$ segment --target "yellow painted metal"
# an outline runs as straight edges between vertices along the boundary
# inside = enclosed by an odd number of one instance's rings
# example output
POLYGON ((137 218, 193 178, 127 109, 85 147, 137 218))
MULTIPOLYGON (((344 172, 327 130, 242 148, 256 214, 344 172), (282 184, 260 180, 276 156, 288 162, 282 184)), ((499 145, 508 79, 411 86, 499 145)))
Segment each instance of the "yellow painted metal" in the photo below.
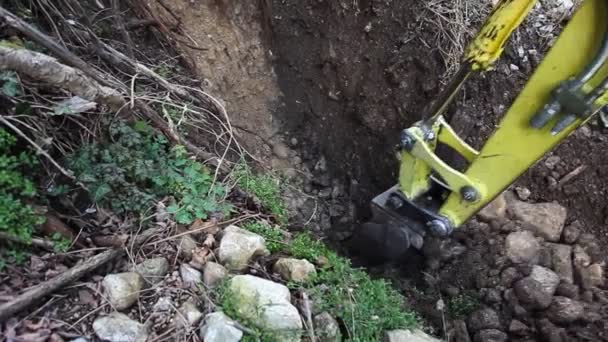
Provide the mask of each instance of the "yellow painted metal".
POLYGON ((462 140, 452 128, 445 120, 442 116, 438 116, 437 120, 440 124, 438 139, 441 142, 449 146, 457 152, 469 162, 473 161, 477 157, 479 152, 462 140))
POLYGON ((530 11, 537 1, 535 0, 502 0, 497 5, 494 11, 475 38, 468 46, 465 52, 466 61, 470 62, 473 70, 487 70, 500 56, 504 48, 504 45, 515 28, 517 28, 530 11))
MULTIPOLYGON (((432 168, 427 162, 415 155, 405 150, 400 153, 400 172, 399 179, 401 191, 410 199, 416 198, 421 194, 429 190, 431 183, 431 177, 432 168)), ((421 127, 414 126, 407 129, 411 136, 416 138, 418 140, 415 145, 426 144, 430 150, 434 150, 436 145, 436 139, 425 142, 423 138, 423 133, 421 127)), ((431 129, 436 133, 438 125, 434 125, 431 129)))
MULTIPOLYGON (((608 26, 608 0, 586 0, 574 15, 553 46, 504 117, 495 131, 465 173, 474 182, 483 186, 482 191, 485 195, 477 203, 466 203, 458 193, 452 192, 438 213, 449 218, 456 227, 462 224, 502 191, 546 153, 564 139, 582 123, 580 119, 564 131, 554 136, 550 134, 551 127, 556 123, 557 119, 552 120, 544 129, 532 129, 529 123, 534 114, 549 100, 551 92, 563 81, 578 74, 592 59, 599 48, 608 26)), ((608 76, 608 65, 604 65, 588 85, 595 86, 608 76)), ((597 104, 605 103, 607 96, 603 96, 597 104)))
POLYGON ((400 181, 401 189, 407 198, 414 199, 431 188, 431 173, 434 171, 441 176, 442 180, 451 189, 457 191, 465 186, 472 186, 477 188, 479 186, 473 182, 465 175, 451 167, 437 156, 434 152, 438 140, 439 141, 449 146, 459 153, 469 161, 471 161, 477 156, 478 152, 459 138, 443 117, 439 116, 434 122, 432 127, 424 128, 424 122, 420 122, 406 130, 411 138, 415 141, 410 151, 403 150, 401 153, 401 160, 400 181), (432 131, 432 139, 425 138, 425 131, 432 131))

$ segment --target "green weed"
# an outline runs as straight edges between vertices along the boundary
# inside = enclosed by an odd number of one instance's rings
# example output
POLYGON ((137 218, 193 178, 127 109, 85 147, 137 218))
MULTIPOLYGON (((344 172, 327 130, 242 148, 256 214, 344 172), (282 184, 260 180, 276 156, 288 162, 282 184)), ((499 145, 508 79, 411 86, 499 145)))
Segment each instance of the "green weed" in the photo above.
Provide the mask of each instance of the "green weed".
POLYGON ((234 169, 234 174, 239 184, 244 190, 253 194, 261 201, 263 205, 269 209, 272 214, 276 217, 279 222, 283 224, 287 222, 287 210, 281 196, 279 179, 269 174, 263 174, 255 175, 249 167, 245 163, 241 163, 234 169))
POLYGON ((315 260, 322 256, 328 259, 328 266, 319 270, 316 278, 308 285, 311 296, 319 306, 320 310, 329 312, 336 317, 341 317, 347 328, 352 341, 376 341, 381 340, 383 332, 390 329, 405 328, 412 328, 418 325, 417 316, 405 306, 404 297, 395 290, 384 280, 373 280, 365 271, 353 267, 348 259, 338 255, 309 233, 304 233, 297 236, 290 244, 290 251, 294 257, 315 260), (325 286, 317 286, 321 283, 325 286))
POLYGON ((265 238, 266 242, 266 246, 268 250, 272 253, 276 253, 281 251, 285 249, 284 236, 280 229, 271 226, 265 223, 257 221, 250 221, 245 223, 242 227, 247 230, 257 234, 265 238))
POLYGON ((64 236, 58 233, 54 233, 51 237, 53 244, 55 252, 59 253, 63 253, 68 251, 71 245, 71 243, 70 239, 65 238, 64 236))
MULTIPOLYGON (((373 280, 365 271, 353 267, 347 258, 339 256, 320 241, 307 233, 300 233, 292 240, 284 250, 297 258, 303 258, 314 261, 321 257, 327 258, 327 264, 324 268, 318 269, 317 274, 310 282, 303 284, 290 284, 305 290, 312 298, 319 310, 328 312, 342 320, 347 327, 349 340, 356 341, 380 341, 385 330, 413 328, 419 324, 416 314, 408 309, 405 304, 404 297, 392 288, 390 284, 383 280, 373 280)), ((228 315, 236 319, 240 319, 236 305, 237 301, 233 295, 224 290, 219 300, 224 311, 228 315)))
POLYGON ((174 198, 167 209, 180 224, 190 224, 196 219, 206 219, 211 212, 227 212, 230 208, 228 204, 223 203, 223 199, 226 194, 226 188, 219 184, 213 184, 213 178, 210 172, 204 165, 190 157, 183 146, 171 146, 164 136, 155 133, 153 129, 143 122, 138 122, 132 128, 121 121, 110 126, 110 134, 113 142, 106 144, 94 144, 83 146, 71 159, 70 163, 79 180, 88 186, 94 200, 110 207, 118 214, 135 213, 144 213, 150 209, 155 202, 167 196, 174 198))
POLYGON ((477 295, 469 293, 462 293, 458 295, 449 299, 447 305, 447 309, 448 313, 452 318, 457 319, 461 319, 466 317, 472 313, 476 310, 480 308, 481 304, 479 299, 477 295))
MULTIPOLYGON (((5 130, 0 127, 0 231, 17 238, 25 243, 30 242, 36 225, 42 224, 45 218, 36 214, 29 204, 36 196, 36 190, 33 182, 23 174, 35 166, 35 161, 31 154, 26 152, 17 153, 13 151, 16 143, 16 138, 5 130)), ((7 257, 18 263, 25 260, 26 254, 18 246, 8 245, 8 249, 0 252, 0 259, 7 257)), ((2 260, 2 264, 7 262, 2 260)))

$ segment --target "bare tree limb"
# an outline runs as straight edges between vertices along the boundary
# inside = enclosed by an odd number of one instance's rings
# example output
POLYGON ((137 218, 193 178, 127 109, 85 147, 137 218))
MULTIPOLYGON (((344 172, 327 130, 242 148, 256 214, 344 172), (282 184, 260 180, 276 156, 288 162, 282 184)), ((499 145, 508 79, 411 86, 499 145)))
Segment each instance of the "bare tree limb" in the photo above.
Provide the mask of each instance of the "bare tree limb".
MULTIPOLYGON (((86 274, 108 262, 122 255, 125 251, 124 247, 119 249, 111 249, 96 255, 73 267, 59 275, 49 280, 39 284, 22 293, 9 302, 0 305, 0 322, 28 308, 47 296, 69 284, 77 280, 86 274)), ((137 248, 153 235, 159 232, 161 228, 149 229, 136 238, 133 244, 133 248, 137 248)))
POLYGON ((120 83, 112 79, 106 74, 92 67, 86 62, 64 47, 60 45, 51 38, 38 30, 4 8, 0 6, 0 21, 12 28, 20 32, 35 42, 48 49, 66 63, 83 71, 83 72, 103 85, 116 89, 122 88, 120 83))
POLYGON ((54 58, 44 54, 26 49, 19 49, 2 46, 0 46, 0 69, 5 70, 13 70, 19 73, 54 86, 65 89, 85 99, 99 103, 106 104, 113 110, 117 110, 125 105, 125 101, 121 94, 114 89, 102 85, 93 79, 83 74, 83 72, 74 68, 60 63, 54 58))

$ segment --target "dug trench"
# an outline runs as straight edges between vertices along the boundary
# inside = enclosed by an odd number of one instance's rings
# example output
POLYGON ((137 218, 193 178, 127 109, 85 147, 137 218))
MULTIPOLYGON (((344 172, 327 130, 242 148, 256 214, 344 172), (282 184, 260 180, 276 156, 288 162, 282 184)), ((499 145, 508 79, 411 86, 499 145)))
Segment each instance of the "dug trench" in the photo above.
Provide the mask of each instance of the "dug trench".
MULTIPOLYGON (((435 334, 451 341, 599 341, 608 339, 606 321, 607 296, 604 290, 606 257, 601 251, 607 242, 606 171, 602 152, 607 144, 603 126, 595 121, 574 134, 569 140, 526 173, 509 192, 447 240, 427 242, 421 254, 414 253, 400 265, 373 267, 368 270, 377 276, 389 278, 400 287, 416 311, 421 312, 435 334)), ((278 133, 291 149, 297 151, 296 168, 308 176, 300 183, 312 199, 297 206, 300 218, 339 248, 347 243, 352 226, 369 218, 369 200, 394 184, 398 167, 394 152, 399 131, 421 118, 425 108, 443 86, 445 56, 439 47, 437 22, 431 20, 434 14, 429 4, 391 1, 271 1, 263 17, 270 32, 267 36, 283 100, 273 113, 278 133)), ((487 139, 555 36, 540 35, 535 28, 539 19, 532 16, 516 34, 495 72, 477 76, 470 82, 449 110, 453 126, 470 143, 478 147, 487 139)), ((557 5, 548 1, 535 12, 550 13, 557 5)), ((471 16, 468 28, 479 26, 480 16, 471 16)))
MULTIPOLYGON (((329 1, 325 0, 201 1, 176 0, 147 2, 125 12, 154 25, 134 30, 138 49, 152 41, 177 47, 180 54, 167 60, 167 66, 179 59, 179 71, 188 70, 195 77, 171 76, 215 95, 228 111, 225 123, 264 173, 270 170, 281 177, 283 194, 289 213, 289 233, 271 229, 282 238, 272 247, 281 250, 284 237, 299 231, 312 231, 314 235, 347 256, 353 255, 346 247, 354 226, 370 218, 369 200, 395 183, 398 166, 394 151, 399 132, 419 119, 427 106, 444 85, 465 43, 491 9, 490 2, 437 0, 409 2, 390 0, 329 1), (169 43, 155 35, 160 33, 174 39, 169 43)), ((447 341, 607 341, 608 302, 605 271, 607 242, 606 159, 601 156, 608 144, 601 121, 594 120, 573 135, 569 140, 527 172, 514 186, 446 240, 428 240, 421 252, 410 251, 407 259, 397 264, 368 266, 365 270, 375 277, 387 279, 407 298, 409 309, 420 314, 420 322, 429 333, 447 341)), ((515 34, 494 72, 474 76, 448 110, 453 127, 475 147, 481 146, 553 40, 574 6, 568 1, 546 0, 536 7, 531 16, 515 34)), ((215 263, 207 263, 217 232, 194 237, 180 232, 148 246, 147 262, 160 263, 160 275, 149 277, 162 283, 140 299, 134 298, 123 310, 137 321, 151 322, 157 338, 166 337, 182 320, 160 312, 172 312, 177 306, 198 316, 216 309, 211 299, 192 305, 190 287, 209 274, 222 278, 229 274, 215 263), (167 255, 176 256, 171 266, 167 261, 167 255)), ((110 300, 92 297, 84 287, 76 300, 96 309, 82 313, 67 299, 56 311, 71 324, 83 326, 78 336, 91 334, 91 326, 99 338, 101 329, 131 322, 126 315, 116 314, 110 300)), ((143 284, 144 272, 131 266, 136 260, 122 260, 101 270, 105 276, 96 275, 85 285, 97 295, 101 287, 111 294, 112 282, 143 284)), ((273 256, 255 262, 240 279, 276 278, 264 267, 275 263, 273 256)), ((187 137, 199 145, 221 150, 221 138, 228 135, 196 131, 187 137)), ((259 242, 260 236, 233 227, 223 232, 218 249, 244 243, 231 241, 245 236, 259 242)), ((316 242, 309 239, 298 245, 304 252, 289 247, 289 255, 321 264, 318 250, 309 251, 316 242)), ((367 288, 356 273, 351 282, 337 283, 345 293, 367 288)), ((362 330, 385 318, 371 314, 356 318, 362 330)), ((249 202, 261 208, 238 190, 235 201, 249 214, 249 202)), ((170 222, 162 204, 155 208, 161 223, 170 222)), ((161 50, 152 44, 144 52, 157 59, 161 50)), ((51 265, 33 257, 32 268, 45 269, 51 265)), ((112 225, 103 235, 122 236, 112 225)), ((24 286, 15 279, 8 294, 24 286)), ((365 260, 352 256, 354 265, 366 265, 365 260)), ((395 297, 383 297, 374 302, 396 301, 395 297)), ((344 267, 338 277, 356 271, 344 267)), ((339 300, 336 312, 348 312, 339 300)), ((291 302, 291 293, 286 289, 285 302, 291 302)), ((105 28, 100 34, 112 35, 112 30, 105 28)), ((231 302, 218 301, 228 310, 231 302)), ((296 312, 295 324, 302 323, 296 312)), ((43 276, 37 270, 32 278, 43 276)), ((339 323, 346 320, 336 314, 339 323)))
MULTIPOLYGON (((312 0, 303 1, 268 0, 253 4, 225 1, 208 4, 191 4, 179 0, 170 6, 182 22, 175 24, 195 39, 207 38, 204 53, 181 45, 191 55, 210 89, 223 96, 241 138, 263 165, 269 165, 286 179, 285 197, 291 210, 291 230, 310 230, 346 254, 344 246, 356 224, 369 218, 369 200, 395 183, 398 169, 395 147, 400 130, 420 119, 425 108, 442 88, 464 44, 490 10, 491 4, 443 1, 407 2, 384 0, 334 1, 312 0)), ((454 341, 599 341, 607 339, 608 302, 604 289, 605 256, 600 252, 608 241, 606 226, 608 214, 606 160, 602 155, 608 145, 603 126, 597 120, 584 127, 525 174, 504 197, 445 241, 428 241, 422 253, 411 253, 411 257, 401 265, 369 267, 368 272, 391 280, 408 299, 413 309, 421 313, 432 334, 454 341)), ((481 147, 556 36, 572 8, 572 3, 545 1, 513 36, 494 72, 476 75, 463 89, 448 111, 454 129, 475 147, 481 147)))

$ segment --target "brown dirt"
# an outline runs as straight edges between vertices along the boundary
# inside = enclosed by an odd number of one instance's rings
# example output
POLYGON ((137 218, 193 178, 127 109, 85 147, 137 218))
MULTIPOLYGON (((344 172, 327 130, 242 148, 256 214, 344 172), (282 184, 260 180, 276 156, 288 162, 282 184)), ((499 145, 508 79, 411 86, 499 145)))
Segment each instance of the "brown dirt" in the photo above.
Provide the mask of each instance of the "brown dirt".
MULTIPOLYGON (((332 177, 357 186, 351 187, 348 196, 356 204, 358 220, 367 219, 369 199, 395 183, 397 167, 394 150, 399 131, 419 119, 424 107, 442 87, 440 80, 445 68, 435 39, 437 27, 428 24, 423 3, 384 0, 334 1, 272 1, 272 47, 279 84, 284 95, 283 106, 276 111, 275 116, 282 126, 284 135, 297 138, 303 162, 313 165, 322 156, 326 157, 332 177)), ((568 207, 568 222, 578 220, 585 231, 595 234, 606 246, 608 239, 607 223, 608 205, 605 200, 608 187, 604 152, 608 146, 604 131, 595 121, 577 132, 553 152, 561 161, 551 170, 543 160, 526 173, 515 185, 531 189, 533 202, 556 201, 568 207), (587 166, 583 172, 561 186, 550 186, 581 165, 587 166)), ((473 145, 479 148, 491 133, 548 46, 550 39, 540 36, 527 21, 506 48, 504 58, 498 63, 494 72, 475 76, 466 86, 449 111, 453 115, 452 126, 473 145)), ((477 280, 479 273, 487 274, 495 266, 488 257, 504 239, 467 226, 461 231, 473 252, 444 268, 440 279, 463 289, 478 291, 477 280)), ((391 277, 412 297, 412 303, 441 332, 441 317, 436 311, 437 292, 425 282, 419 270, 379 271, 379 275, 391 277), (421 286, 430 290, 421 292, 415 289, 421 286)), ((601 331, 602 326, 581 329, 582 334, 601 331)))

